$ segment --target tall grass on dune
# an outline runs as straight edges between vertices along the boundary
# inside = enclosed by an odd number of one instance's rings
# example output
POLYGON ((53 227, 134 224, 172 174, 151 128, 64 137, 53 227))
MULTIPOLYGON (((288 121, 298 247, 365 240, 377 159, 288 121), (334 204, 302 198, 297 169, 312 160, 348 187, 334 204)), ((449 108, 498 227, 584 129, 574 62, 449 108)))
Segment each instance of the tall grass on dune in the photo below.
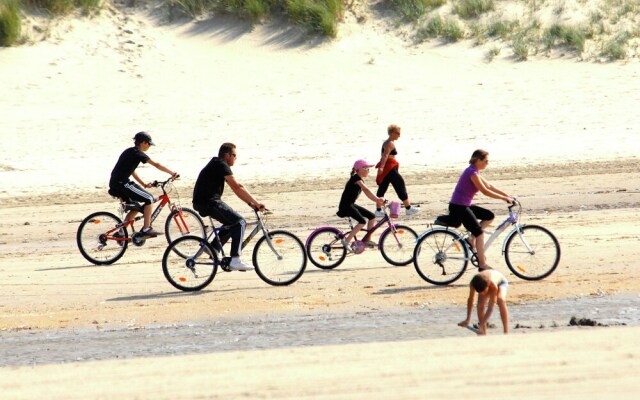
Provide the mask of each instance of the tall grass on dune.
POLYGON ((434 16, 428 20, 426 24, 418 29, 418 33, 416 34, 416 38, 419 42, 431 38, 439 38, 445 42, 456 42, 460 40, 464 37, 464 33, 462 29, 456 21, 448 18, 444 19, 439 16, 434 16))
POLYGON ((103 0, 19 0, 24 6, 47 11, 53 15, 64 15, 69 13, 78 7, 86 12, 99 8, 103 0))
POLYGON ((309 32, 322 34, 326 36, 333 37, 337 36, 337 20, 342 17, 343 9, 344 5, 342 0, 285 0, 285 11, 291 21, 306 28, 309 32))
POLYGON ((611 61, 618 60, 624 60, 627 56, 627 45, 632 35, 625 31, 618 34, 610 40, 603 44, 601 55, 611 61))
POLYGON ((74 7, 74 0, 22 0, 22 3, 27 6, 34 8, 45 10, 49 12, 54 15, 63 15, 69 13, 74 7))
POLYGON ((475 18, 486 12, 491 11, 495 9, 495 5, 493 0, 458 0, 453 7, 453 11, 462 18, 465 19, 475 18))
POLYGON ((416 21, 428 12, 445 4, 447 0, 390 0, 391 7, 404 18, 409 21, 416 21))
POLYGON ((17 43, 20 37, 21 29, 20 8, 17 0, 0 0, 0 46, 11 46, 17 43))
POLYGON ((195 17, 209 12, 230 14, 256 22, 262 18, 272 14, 283 13, 293 23, 301 26, 311 33, 316 33, 331 37, 335 37, 337 33, 337 21, 343 17, 344 7, 344 0, 167 0, 168 6, 175 8, 190 16, 195 17))
POLYGON ((543 37, 547 49, 549 49, 558 43, 569 47, 576 51, 576 53, 581 54, 584 50, 585 46, 585 42, 589 34, 585 28, 567 26, 559 24, 554 24, 544 32, 543 37))

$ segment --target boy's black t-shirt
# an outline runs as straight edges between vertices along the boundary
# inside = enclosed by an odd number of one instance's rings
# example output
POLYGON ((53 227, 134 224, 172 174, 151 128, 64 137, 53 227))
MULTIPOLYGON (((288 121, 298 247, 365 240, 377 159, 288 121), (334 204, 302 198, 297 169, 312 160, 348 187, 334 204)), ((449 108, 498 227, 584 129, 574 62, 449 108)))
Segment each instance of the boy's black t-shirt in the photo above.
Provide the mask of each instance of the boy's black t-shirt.
POLYGON ((356 183, 363 180, 358 174, 354 174, 349 180, 346 184, 341 198, 339 206, 339 210, 345 210, 350 208, 351 204, 354 204, 362 191, 362 188, 356 183))
POLYGON ((109 185, 112 187, 118 186, 128 182, 130 177, 140 163, 147 163, 150 159, 150 157, 137 147, 132 147, 125 150, 120 156, 112 171, 109 185))
POLYGON ((208 203, 211 199, 220 199, 223 193, 225 185, 225 177, 233 174, 228 164, 218 157, 214 157, 210 161, 201 171, 194 186, 193 199, 193 204, 196 205, 196 204, 200 205, 208 203))

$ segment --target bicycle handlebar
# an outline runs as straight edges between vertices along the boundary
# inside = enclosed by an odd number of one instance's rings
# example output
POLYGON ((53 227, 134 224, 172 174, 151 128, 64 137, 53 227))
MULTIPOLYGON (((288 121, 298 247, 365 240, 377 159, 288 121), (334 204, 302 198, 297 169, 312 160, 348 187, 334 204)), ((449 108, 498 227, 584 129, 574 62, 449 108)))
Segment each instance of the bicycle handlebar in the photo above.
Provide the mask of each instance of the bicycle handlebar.
POLYGON ((512 208, 516 206, 520 206, 520 202, 514 197, 513 198, 513 202, 508 206, 508 210, 511 211, 512 211, 512 208))
POLYGON ((151 184, 152 187, 163 187, 170 182, 180 178, 180 176, 181 175, 177 174, 173 176, 164 181, 162 181, 154 180, 151 184))
POLYGON ((261 209, 257 207, 252 203, 247 203, 250 208, 256 212, 261 211, 266 213, 270 213, 271 210, 267 209, 266 207, 263 207, 263 209, 261 209))

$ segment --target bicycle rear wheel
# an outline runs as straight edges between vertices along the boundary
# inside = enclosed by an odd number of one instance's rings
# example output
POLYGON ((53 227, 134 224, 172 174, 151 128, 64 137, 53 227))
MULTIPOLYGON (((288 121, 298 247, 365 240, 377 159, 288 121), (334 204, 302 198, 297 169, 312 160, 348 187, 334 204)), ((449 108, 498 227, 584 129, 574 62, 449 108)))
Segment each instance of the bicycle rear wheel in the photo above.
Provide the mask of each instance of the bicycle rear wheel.
POLYGON ((557 267, 559 263, 561 252, 559 243, 556 237, 547 229, 536 225, 520 226, 520 233, 515 229, 506 240, 505 249, 505 260, 508 267, 515 275, 524 280, 540 280, 550 275, 557 267))
POLYGON ((86 217, 80 224, 77 231, 76 239, 79 250, 83 257, 90 262, 96 265, 108 265, 112 264, 121 258, 127 249, 128 245, 128 240, 117 240, 115 234, 124 239, 128 238, 128 234, 126 228, 122 228, 120 232, 113 229, 122 223, 119 217, 109 212, 96 212, 86 217))
POLYGON ((343 233, 339 229, 331 227, 325 227, 317 230, 312 233, 307 240, 306 247, 307 255, 312 264, 321 269, 331 269, 335 268, 343 262, 346 256, 346 250, 342 244, 343 233))
POLYGON ((301 277, 306 267, 307 258, 305 252, 304 246, 298 237, 287 231, 278 230, 269 232, 269 241, 265 235, 257 241, 253 253, 253 262, 256 272, 261 279, 269 284, 276 286, 281 286, 290 285, 301 277))
MULTIPOLYGON (((165 223, 165 234, 168 244, 181 237, 189 235, 203 238, 204 240, 206 237, 206 229, 202 218, 193 210, 185 207, 172 210, 165 223)), ((174 247, 174 251, 180 252, 179 247, 174 247)), ((184 257, 184 254, 178 254, 184 257)))
POLYGON ((432 230, 419 239, 414 250, 414 255, 413 260, 415 268, 420 277, 430 283, 437 285, 446 285, 454 282, 462 276, 466 269, 468 262, 468 249, 461 241, 461 237, 455 232, 444 230, 432 230))
POLYGON ((164 253, 162 260, 162 268, 164 276, 171 285, 180 290, 185 291, 197 291, 202 289, 209 285, 214 278, 217 271, 217 255, 206 240, 195 236, 184 236, 173 241, 167 248, 164 253), (180 251, 175 250, 179 247, 180 251))
POLYGON ((417 235, 413 229, 403 225, 395 225, 394 229, 388 228, 382 233, 379 242, 379 248, 384 259, 389 263, 396 266, 404 266, 410 264, 413 258, 414 247, 416 243, 417 235))

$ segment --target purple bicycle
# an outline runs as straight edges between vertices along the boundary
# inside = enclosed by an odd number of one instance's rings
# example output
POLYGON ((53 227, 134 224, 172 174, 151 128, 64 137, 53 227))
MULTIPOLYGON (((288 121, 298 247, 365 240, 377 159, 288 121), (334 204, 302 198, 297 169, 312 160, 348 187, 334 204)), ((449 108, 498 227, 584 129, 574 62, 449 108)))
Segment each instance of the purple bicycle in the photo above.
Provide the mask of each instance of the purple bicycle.
MULTIPOLYGON (((356 237, 349 252, 342 243, 342 239, 354 228, 353 220, 347 216, 350 229, 346 233, 336 227, 330 226, 319 227, 312 232, 307 239, 305 247, 307 255, 312 264, 322 269, 333 269, 340 265, 348 255, 354 255, 361 254, 367 247, 365 243, 356 237)), ((383 209, 384 215, 371 230, 372 233, 380 227, 386 224, 386 229, 381 233, 377 246, 385 260, 389 263, 396 266, 404 266, 410 264, 413 259, 413 252, 417 238, 416 232, 408 226, 392 223, 391 218, 387 210, 389 207, 386 203, 383 209)), ((367 229, 363 228, 361 232, 368 233, 367 229)))

